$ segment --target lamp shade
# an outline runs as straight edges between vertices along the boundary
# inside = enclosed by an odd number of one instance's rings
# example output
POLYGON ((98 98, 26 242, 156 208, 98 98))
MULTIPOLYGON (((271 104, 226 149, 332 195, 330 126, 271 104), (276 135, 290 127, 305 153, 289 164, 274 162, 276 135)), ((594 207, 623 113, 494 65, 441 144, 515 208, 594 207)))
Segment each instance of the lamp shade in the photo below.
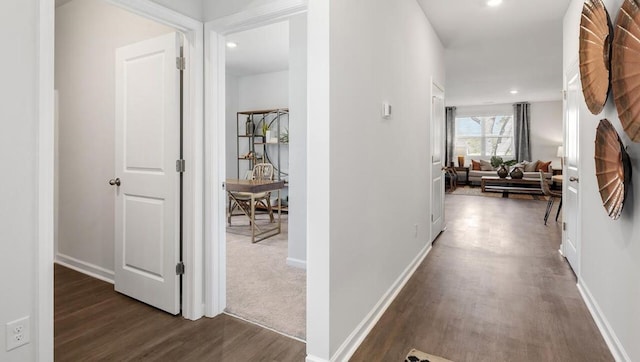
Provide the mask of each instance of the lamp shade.
POLYGON ((467 153, 467 147, 465 146, 456 146, 455 151, 456 155, 461 156, 465 156, 467 153))
POLYGON ((558 146, 557 151, 557 157, 561 157, 560 158, 564 156, 564 151, 563 146, 558 146))

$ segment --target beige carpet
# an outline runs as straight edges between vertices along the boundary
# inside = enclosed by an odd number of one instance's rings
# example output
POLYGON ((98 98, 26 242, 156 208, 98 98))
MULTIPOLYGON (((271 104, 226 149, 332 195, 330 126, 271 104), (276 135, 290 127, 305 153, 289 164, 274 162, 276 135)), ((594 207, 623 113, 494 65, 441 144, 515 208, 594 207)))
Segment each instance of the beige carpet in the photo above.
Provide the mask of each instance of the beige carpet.
MULTIPOLYGON (((291 336, 305 340, 306 324, 306 274, 305 270, 287 265, 287 215, 283 213, 283 232, 276 236, 266 239, 255 244, 251 243, 248 219, 242 215, 233 217, 232 226, 227 228, 227 312, 242 318, 265 326, 291 336)), ((257 225, 270 226, 267 215, 259 215, 257 225)))
MULTIPOLYGON (((482 192, 480 186, 459 186, 452 192, 446 192, 449 194, 456 195, 477 196, 499 198, 504 197, 503 192, 499 191, 494 191, 482 192)), ((508 193, 508 198, 514 199, 535 200, 539 200, 546 201, 549 199, 547 197, 541 194, 512 193, 508 193)))

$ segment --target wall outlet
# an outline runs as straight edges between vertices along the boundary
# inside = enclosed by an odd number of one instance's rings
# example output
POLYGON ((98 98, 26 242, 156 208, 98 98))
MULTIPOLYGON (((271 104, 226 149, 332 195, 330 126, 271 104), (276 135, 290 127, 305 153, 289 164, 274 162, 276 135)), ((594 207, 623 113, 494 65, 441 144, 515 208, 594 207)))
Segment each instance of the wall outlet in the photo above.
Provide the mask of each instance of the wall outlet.
POLYGON ((6 324, 6 350, 9 351, 16 348, 29 343, 30 341, 30 320, 29 316, 10 322, 6 324))

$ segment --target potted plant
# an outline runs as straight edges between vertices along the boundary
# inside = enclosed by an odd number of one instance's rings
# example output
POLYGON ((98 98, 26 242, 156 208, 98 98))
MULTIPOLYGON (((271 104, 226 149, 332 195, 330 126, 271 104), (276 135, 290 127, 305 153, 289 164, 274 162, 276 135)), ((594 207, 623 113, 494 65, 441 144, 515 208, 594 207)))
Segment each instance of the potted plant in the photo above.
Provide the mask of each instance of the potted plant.
POLYGON ((508 169, 505 167, 514 165, 518 162, 515 160, 504 161, 502 157, 498 156, 492 156, 490 162, 493 167, 498 169, 497 173, 500 178, 506 178, 509 173, 508 169))

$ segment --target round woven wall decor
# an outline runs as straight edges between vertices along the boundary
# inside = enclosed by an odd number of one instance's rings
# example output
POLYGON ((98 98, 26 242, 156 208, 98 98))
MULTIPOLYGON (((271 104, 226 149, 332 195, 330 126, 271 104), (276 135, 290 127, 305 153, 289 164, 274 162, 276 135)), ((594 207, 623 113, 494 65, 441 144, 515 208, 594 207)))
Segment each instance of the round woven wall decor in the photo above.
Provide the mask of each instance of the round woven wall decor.
POLYGON ((622 125, 629 138, 635 142, 640 142, 640 26, 640 10, 635 0, 624 0, 616 21, 616 28, 612 53, 612 86, 614 99, 622 125))
POLYGON ((617 132, 611 123, 606 119, 602 119, 597 128, 595 143, 595 166, 596 174, 599 190, 604 207, 610 217, 615 220, 620 219, 626 196, 627 188, 630 184, 631 176, 631 167, 629 157, 621 141, 617 132))
POLYGON ((613 33, 609 16, 605 6, 602 0, 585 0, 583 7, 580 26, 579 51, 580 74, 583 92, 587 106, 592 114, 599 114, 603 109, 607 99, 610 83, 610 62, 611 40, 613 33))

